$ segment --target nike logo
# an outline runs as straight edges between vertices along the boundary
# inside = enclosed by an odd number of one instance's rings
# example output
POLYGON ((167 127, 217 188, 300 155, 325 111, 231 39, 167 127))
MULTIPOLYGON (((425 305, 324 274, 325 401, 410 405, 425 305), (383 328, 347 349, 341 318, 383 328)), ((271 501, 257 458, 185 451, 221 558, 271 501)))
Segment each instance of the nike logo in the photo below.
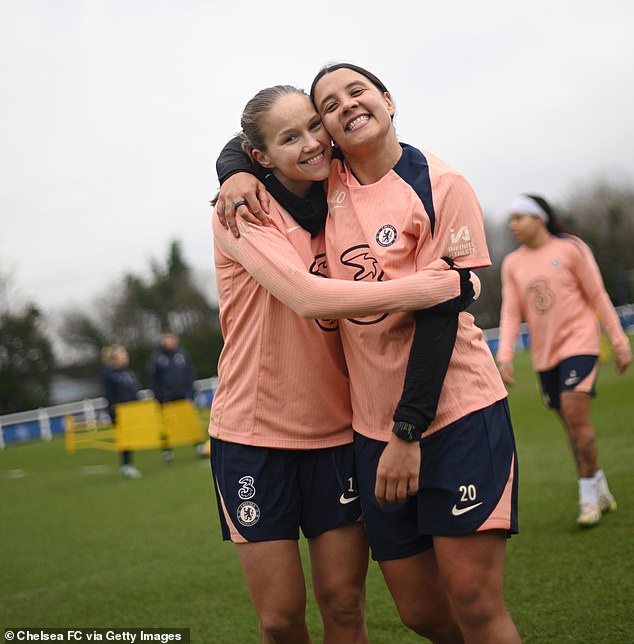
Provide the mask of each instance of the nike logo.
POLYGON ((300 228, 300 226, 298 225, 294 225, 296 226, 287 227, 285 231, 287 234, 292 232, 300 228))
POLYGON ((568 386, 576 384, 579 380, 579 378, 577 377, 573 377, 571 378, 566 378, 564 382, 565 385, 568 386))
POLYGON ((459 516, 468 512, 480 506, 484 502, 481 502, 468 506, 461 508, 457 508, 455 504, 454 505, 451 512, 453 516, 459 516))
POLYGON ((340 497, 339 502, 342 504, 348 504, 353 502, 359 499, 359 495, 352 497, 346 497, 343 493, 340 497))

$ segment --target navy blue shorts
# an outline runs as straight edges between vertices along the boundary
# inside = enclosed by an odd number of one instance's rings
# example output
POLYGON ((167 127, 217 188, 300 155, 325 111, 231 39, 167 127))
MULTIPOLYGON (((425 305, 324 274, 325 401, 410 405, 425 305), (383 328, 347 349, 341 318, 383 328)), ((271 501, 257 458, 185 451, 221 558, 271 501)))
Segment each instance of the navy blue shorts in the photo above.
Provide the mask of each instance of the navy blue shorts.
POLYGON ((237 543, 279 540, 298 540, 300 529, 308 539, 347 523, 360 521, 361 510, 355 470, 353 444, 348 444, 329 448, 308 450, 288 450, 244 445, 211 438, 211 463, 223 538, 237 543))
POLYGON ((578 355, 565 359, 552 369, 538 372, 544 404, 550 409, 560 409, 560 394, 564 391, 579 391, 595 397, 595 385, 598 374, 599 361, 597 355, 578 355))
POLYGON ((380 561, 406 558, 433 547, 433 536, 455 536, 495 529, 504 530, 510 535, 518 532, 518 467, 515 443, 507 401, 504 399, 484 409, 474 412, 421 440, 421 474, 419 480, 419 493, 403 502, 380 506, 374 495, 377 464, 386 443, 355 434, 355 449, 363 514, 373 559, 380 561))

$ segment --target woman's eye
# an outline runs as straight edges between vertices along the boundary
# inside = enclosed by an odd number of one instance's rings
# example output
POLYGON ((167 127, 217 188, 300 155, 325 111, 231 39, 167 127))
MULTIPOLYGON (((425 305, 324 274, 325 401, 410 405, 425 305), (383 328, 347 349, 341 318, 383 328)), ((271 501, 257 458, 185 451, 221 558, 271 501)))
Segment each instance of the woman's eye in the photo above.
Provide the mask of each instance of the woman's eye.
POLYGON ((316 121, 311 124, 310 129, 313 131, 315 131, 319 130, 322 126, 322 125, 321 121, 316 121))
POLYGON ((350 93, 352 97, 355 97, 360 95, 364 90, 364 88, 354 88, 350 93))
POLYGON ((295 141, 297 137, 294 135, 289 135, 284 139, 284 143, 290 143, 295 141))
POLYGON ((323 108, 323 112, 325 113, 329 113, 333 111, 336 107, 336 103, 332 102, 330 103, 329 103, 323 108))

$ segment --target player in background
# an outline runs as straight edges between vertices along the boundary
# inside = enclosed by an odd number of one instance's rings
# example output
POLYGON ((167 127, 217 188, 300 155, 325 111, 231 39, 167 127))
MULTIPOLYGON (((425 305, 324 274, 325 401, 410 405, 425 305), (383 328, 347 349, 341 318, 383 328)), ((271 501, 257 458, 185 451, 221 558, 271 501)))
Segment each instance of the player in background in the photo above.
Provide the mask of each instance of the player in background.
MULTIPOLYGON (((455 321, 437 322, 435 332, 425 337, 428 346, 453 336, 456 342, 447 364, 418 358, 414 349, 419 333, 411 315, 397 313, 383 318, 343 320, 340 328, 351 384, 355 452, 364 520, 370 544, 405 625, 436 642, 519 642, 519 636, 503 600, 503 581, 506 538, 517 531, 517 458, 506 393, 492 356, 471 315, 462 312, 455 321), (416 379, 426 396, 398 398, 404 377, 416 379), (420 405, 433 412, 421 417, 420 405)), ((331 277, 353 280, 390 280, 414 273, 434 257, 450 255, 460 268, 490 265, 479 204, 466 180, 439 159, 399 142, 393 125, 394 101, 382 82, 367 70, 346 63, 323 68, 314 81, 310 94, 323 123, 345 161, 334 159, 328 181, 329 216, 326 225, 326 256, 331 277)), ((241 203, 238 214, 256 222, 267 207, 266 188, 237 174, 223 184, 227 197, 241 203)), ((238 233, 233 211, 222 217, 234 234, 238 233)), ((224 150, 218 167, 225 176, 227 156, 224 150)))
MULTIPOLYGON (((150 356, 148 363, 148 377, 150 386, 156 399, 161 405, 180 400, 195 400, 194 383, 196 379, 196 370, 190 355, 180 344, 180 339, 177 334, 169 330, 161 331, 159 346, 150 356)), ((170 445, 165 441, 162 450, 162 461, 168 465, 174 461, 174 455, 170 445)), ((203 442, 198 442, 193 445, 198 457, 205 458, 209 455, 203 442)))
POLYGON ((272 195, 267 227, 243 225, 238 239, 214 217, 214 249, 224 346, 219 362, 218 387, 212 405, 210 424, 212 467, 224 538, 235 542, 251 597, 260 621, 262 642, 309 642, 305 618, 305 583, 297 541, 300 528, 309 541, 314 591, 324 624, 324 642, 367 642, 364 614, 364 583, 368 555, 355 472, 347 372, 335 319, 431 306, 463 296, 469 301, 474 293, 466 272, 451 271, 447 262, 437 259, 430 267, 404 279, 372 284, 325 279, 323 226, 327 212, 326 195, 320 182, 330 174, 330 140, 306 94, 291 86, 278 86, 260 91, 246 106, 241 119, 243 147, 266 175, 272 195), (305 318, 331 318, 328 322, 305 318))
POLYGON ((610 491, 598 457, 595 429, 591 420, 591 403, 598 373, 600 346, 600 322, 610 339, 614 352, 617 372, 622 374, 633 359, 630 344, 604 286, 599 269, 588 246, 559 220, 548 202, 537 195, 520 195, 512 201, 509 228, 520 247, 505 257, 502 266, 502 299, 499 347, 497 355, 498 366, 504 382, 511 387, 514 383, 513 357, 515 342, 522 319, 528 323, 533 367, 538 373, 545 404, 556 411, 564 427, 578 472, 579 512, 576 522, 581 526, 593 526, 599 522, 603 512, 616 510, 617 503, 610 491))
MULTIPOLYGON (((103 368, 103 382, 104 396, 108 402, 108 413, 114 425, 116 418, 116 404, 128 402, 137 400, 141 389, 139 380, 135 372, 130 369, 128 350, 120 344, 113 344, 102 348, 101 353, 103 368)), ((124 449, 120 454, 121 465, 120 470, 121 475, 126 478, 137 479, 143 475, 133 463, 133 451, 124 449)))

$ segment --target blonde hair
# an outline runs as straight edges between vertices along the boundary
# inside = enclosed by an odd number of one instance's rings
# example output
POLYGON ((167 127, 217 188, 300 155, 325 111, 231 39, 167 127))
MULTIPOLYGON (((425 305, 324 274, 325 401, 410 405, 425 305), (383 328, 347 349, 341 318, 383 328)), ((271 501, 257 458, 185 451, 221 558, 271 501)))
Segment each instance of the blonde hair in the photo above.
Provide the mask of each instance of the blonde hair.
POLYGON ((122 350, 126 351, 124 346, 120 344, 111 344, 113 345, 108 345, 102 348, 100 352, 100 355, 102 363, 107 366, 113 366, 116 361, 116 356, 118 352, 122 350))
POLYGON ((256 149, 266 151, 266 146, 261 127, 263 117, 269 112, 281 97, 293 94, 297 94, 308 97, 304 90, 290 85, 276 85, 259 91, 254 97, 249 100, 244 109, 241 118, 241 124, 242 130, 239 134, 242 144, 243 151, 252 159, 252 151, 256 149))

